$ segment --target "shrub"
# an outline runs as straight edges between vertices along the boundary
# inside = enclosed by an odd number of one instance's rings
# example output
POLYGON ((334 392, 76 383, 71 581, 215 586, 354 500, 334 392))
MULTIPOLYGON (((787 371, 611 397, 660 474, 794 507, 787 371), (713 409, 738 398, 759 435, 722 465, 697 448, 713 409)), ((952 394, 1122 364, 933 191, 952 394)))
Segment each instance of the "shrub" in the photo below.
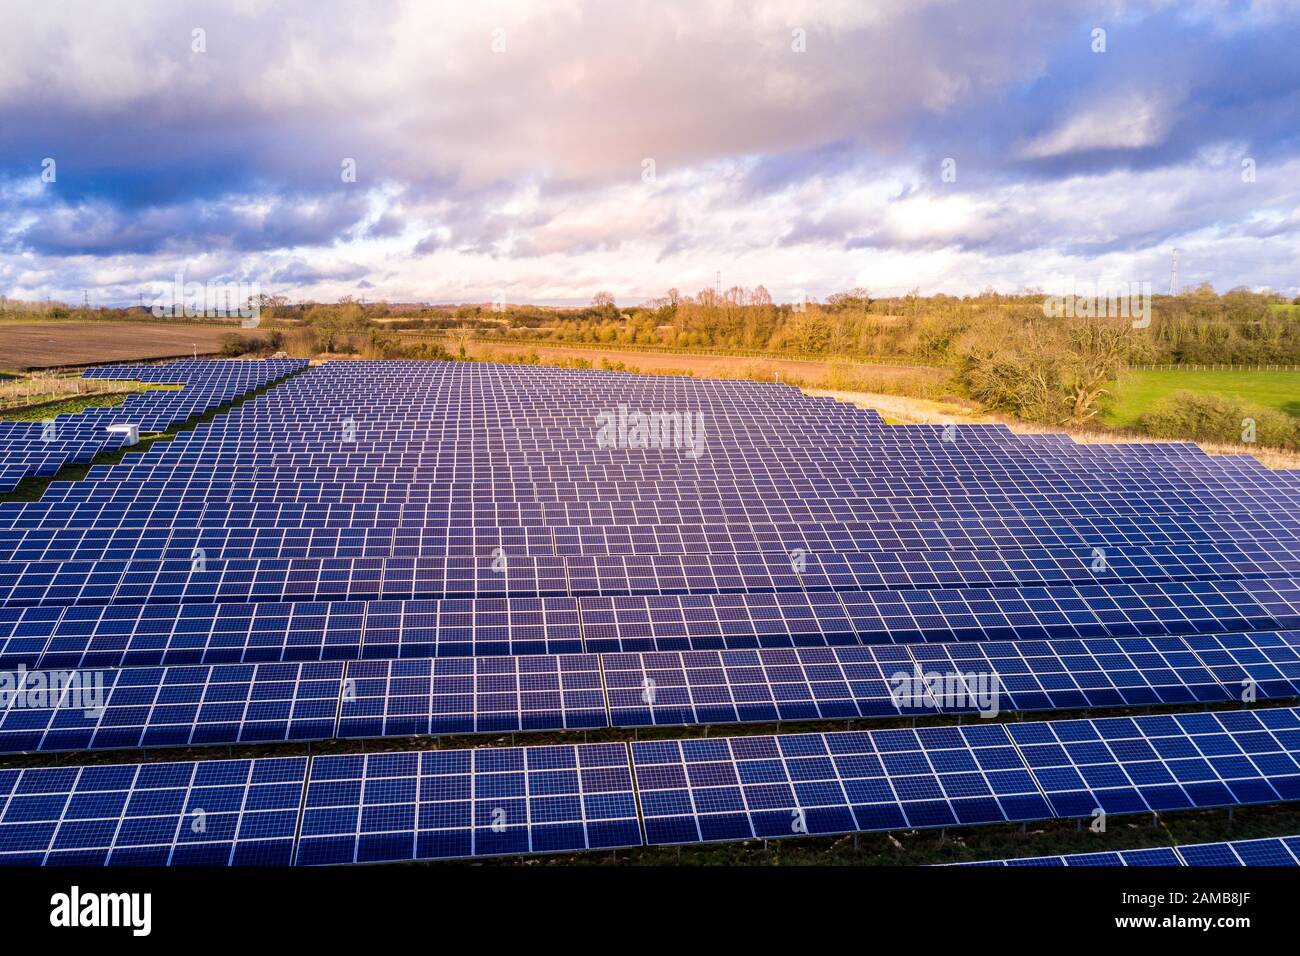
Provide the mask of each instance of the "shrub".
POLYGON ((1209 441, 1230 444, 1241 444, 1249 420, 1254 422, 1256 445, 1285 448, 1300 448, 1300 420, 1281 412, 1229 397, 1180 390, 1167 396, 1138 418, 1137 425, 1142 432, 1158 438, 1209 441))
POLYGON ((262 345, 261 341, 254 337, 247 337, 234 333, 229 333, 221 337, 220 343, 222 355, 229 358, 235 357, 259 350, 262 345))

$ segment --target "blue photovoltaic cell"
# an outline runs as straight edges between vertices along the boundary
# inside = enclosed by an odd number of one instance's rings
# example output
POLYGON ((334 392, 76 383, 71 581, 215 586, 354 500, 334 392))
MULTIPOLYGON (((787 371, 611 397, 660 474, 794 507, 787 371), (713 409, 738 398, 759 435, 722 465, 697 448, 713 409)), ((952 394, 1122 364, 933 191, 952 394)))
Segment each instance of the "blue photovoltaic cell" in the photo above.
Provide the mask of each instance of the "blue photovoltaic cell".
POLYGON ((0 608, 0 666, 13 669, 22 666, 33 668, 38 667, 49 640, 64 613, 63 608, 0 608))
POLYGON ((363 657, 370 659, 416 657, 579 653, 584 650, 576 601, 568 598, 516 598, 504 599, 393 602, 378 602, 367 607, 363 657))
MULTIPOLYGON (((914 645, 913 655, 940 674, 947 670, 998 674, 1005 694, 1007 709, 1026 710, 1216 702, 1242 699, 1241 683, 1225 686, 1180 637, 1144 638, 1099 638, 1048 641, 972 642, 944 645, 914 645)), ((1273 683, 1259 696, 1292 696, 1294 692, 1288 681, 1273 683)))
POLYGON ((1181 861, 1176 851, 1170 848, 1158 847, 1123 851, 1119 853, 1122 863, 1127 866, 1161 866, 1180 865, 1181 861))
POLYGON ((625 744, 581 745, 318 757, 313 761, 296 861, 304 865, 439 859, 618 848, 642 845, 625 744))
POLYGON ((337 660, 354 660, 360 657, 365 604, 355 602, 281 604, 149 605, 68 608, 50 638, 40 663, 43 668, 70 668, 337 660))
POLYGON ((261 759, 0 770, 0 863, 26 865, 286 865, 291 861, 307 758, 266 758, 261 759))

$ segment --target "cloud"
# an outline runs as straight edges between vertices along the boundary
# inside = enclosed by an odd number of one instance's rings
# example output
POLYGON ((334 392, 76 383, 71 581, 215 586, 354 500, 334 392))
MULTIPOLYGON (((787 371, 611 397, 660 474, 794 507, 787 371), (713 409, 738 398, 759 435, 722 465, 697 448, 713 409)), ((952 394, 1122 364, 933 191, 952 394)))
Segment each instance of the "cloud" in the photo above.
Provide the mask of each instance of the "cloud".
POLYGON ((132 279, 215 262, 300 296, 344 295, 363 281, 389 298, 482 299, 501 287, 513 298, 589 298, 594 287, 614 289, 623 299, 708 280, 719 267, 755 282, 833 292, 888 261, 892 283, 1022 281, 1059 264, 1159 263, 1171 242, 1198 243, 1221 285, 1274 283, 1297 251, 1295 163, 1300 156, 1300 3, 997 1, 975 4, 904 0, 864 4, 835 0, 672 0, 652 5, 557 0, 446 7, 405 0, 370 3, 246 0, 237 3, 68 2, 11 13, 0 36, 0 291, 66 296, 97 280, 103 296, 131 296, 132 279), (39 182, 42 158, 57 159, 57 182, 39 182), (1256 160, 1258 179, 1244 189, 1240 159, 1256 160), (1107 29, 1106 53, 1092 52, 1092 29, 1107 29), (355 161, 356 183, 341 180, 342 161, 355 161), (943 160, 955 161, 956 182, 941 179, 943 160))
POLYGON ((1020 158, 1041 159, 1099 150, 1137 150, 1157 145, 1162 142, 1168 130, 1167 118, 1163 104, 1141 94, 1129 98, 1077 113, 1069 118, 1063 125, 1047 134, 1036 137, 1017 151, 1020 158))

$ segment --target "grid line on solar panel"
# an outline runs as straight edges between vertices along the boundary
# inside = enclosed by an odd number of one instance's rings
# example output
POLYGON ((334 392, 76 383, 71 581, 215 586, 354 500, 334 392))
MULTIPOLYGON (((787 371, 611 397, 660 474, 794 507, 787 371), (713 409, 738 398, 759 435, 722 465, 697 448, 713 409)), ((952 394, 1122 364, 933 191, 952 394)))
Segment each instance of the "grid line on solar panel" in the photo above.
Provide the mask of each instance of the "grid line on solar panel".
MULTIPOLYGON (((781 491, 805 482, 809 495, 830 502, 883 503, 924 494, 1023 501, 1046 493, 1074 496, 1079 502, 1102 503, 1098 491, 1139 494, 1179 491, 1191 497, 1191 503, 1232 502, 1250 495, 1293 497, 1295 488, 1288 482, 1240 482, 1218 468, 1168 475, 1155 468, 1113 469, 1099 477, 1094 469, 1027 464, 1012 470, 986 463, 963 464, 961 475, 938 479, 912 465, 821 457, 795 444, 774 447, 763 459, 755 452, 731 452, 698 462, 664 460, 610 461, 578 445, 567 450, 563 462, 545 464, 519 452, 491 452, 481 464, 502 470, 490 479, 474 480, 438 458, 436 448, 399 456, 370 454, 345 447, 330 456, 329 464, 315 461, 316 450, 276 454, 274 461, 261 464, 249 453, 226 463, 216 456, 195 453, 196 444, 188 444, 192 457, 175 461, 147 454, 120 465, 100 466, 90 487, 64 482, 57 487, 72 499, 126 497, 146 487, 175 494, 237 483, 270 491, 294 481, 320 485, 382 480, 412 491, 435 493, 450 481, 455 499, 528 500, 552 487, 589 490, 593 499, 678 497, 683 490, 723 492, 755 488, 781 491), (894 487, 879 487, 883 480, 894 481, 894 487), (781 461, 769 460, 773 452, 782 455, 781 461)), ((936 456, 935 462, 955 466, 958 462, 936 456)))
MULTIPOLYGON (((161 489, 208 488, 231 481, 271 486, 296 480, 317 484, 380 480, 431 492, 448 479, 461 491, 523 496, 549 485, 590 487, 598 498, 636 491, 631 482, 643 482, 651 496, 670 496, 677 487, 721 489, 748 486, 782 489, 803 480, 816 498, 886 501, 914 494, 986 495, 1022 498, 1033 492, 1074 493, 1082 500, 1096 500, 1096 491, 1183 491, 1212 500, 1231 500, 1246 492, 1285 496, 1295 491, 1289 482, 1258 474, 1243 482, 1230 472, 1211 466, 1169 475, 1152 466, 1111 466, 1104 475, 1078 464, 1064 466, 1028 456, 1012 465, 1008 458, 963 462, 960 474, 938 478, 910 463, 856 458, 843 446, 829 453, 794 442, 773 447, 764 457, 749 449, 729 449, 698 461, 670 458, 613 459, 574 440, 562 459, 511 448, 484 450, 482 464, 503 469, 490 479, 475 480, 454 469, 444 444, 401 452, 369 451, 345 446, 325 459, 316 448, 303 446, 268 456, 253 449, 235 456, 205 451, 193 440, 167 454, 144 455, 122 464, 97 468, 93 487, 64 483, 58 486, 76 498, 81 490, 113 495, 146 484, 161 489), (878 487, 883 479, 893 479, 895 487, 878 487)), ((933 461, 956 464, 954 456, 935 456, 933 461)), ((321 445, 335 444, 324 434, 321 445)))
MULTIPOLYGON (((986 515, 1016 519, 1026 518, 1207 515, 1260 508, 1295 512, 1297 495, 1247 496, 1204 495, 1192 500, 1180 492, 1143 489, 1104 496, 1070 492, 1015 495, 979 494, 945 496, 921 495, 875 500, 858 497, 838 499, 799 494, 799 483, 773 491, 755 486, 683 487, 668 495, 640 496, 641 482, 635 479, 617 494, 602 498, 595 491, 573 486, 557 486, 548 496, 479 496, 476 502, 508 513, 536 506, 553 521, 569 524, 698 523, 708 520, 805 521, 951 520, 986 515)), ((100 498, 91 493, 84 503, 63 494, 67 489, 51 486, 41 508, 26 508, 25 515, 40 515, 60 503, 82 504, 82 513, 123 511, 138 499, 146 504, 132 509, 173 513, 196 502, 211 510, 214 504, 252 502, 264 504, 324 504, 336 501, 396 504, 448 504, 469 497, 464 490, 409 487, 376 478, 343 482, 286 482, 274 487, 228 480, 214 484, 214 494, 191 485, 191 496, 146 482, 123 486, 120 493, 100 498)))

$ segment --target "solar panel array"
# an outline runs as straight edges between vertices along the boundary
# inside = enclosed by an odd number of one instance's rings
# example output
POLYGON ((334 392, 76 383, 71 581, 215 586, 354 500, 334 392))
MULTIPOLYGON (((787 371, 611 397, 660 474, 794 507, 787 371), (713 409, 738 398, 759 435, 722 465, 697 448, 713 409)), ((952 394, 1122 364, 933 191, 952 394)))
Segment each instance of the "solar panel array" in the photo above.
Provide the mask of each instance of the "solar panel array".
POLYGON ((56 474, 64 465, 90 463, 98 453, 123 447, 125 437, 105 431, 110 425, 135 424, 140 433, 163 432, 191 418, 200 416, 307 366, 306 360, 269 359, 260 361, 189 361, 157 366, 107 366, 88 369, 83 377, 179 385, 181 389, 160 389, 129 395, 121 406, 87 408, 78 413, 58 415, 46 422, 0 422, 0 493, 11 491, 27 476, 47 477, 56 474))
MULTIPOLYGON (((156 430, 300 371, 250 402, 76 482, 53 482, 39 502, 0 502, 0 667, 23 673, 0 709, 0 751, 57 751, 401 736, 968 714, 979 709, 981 678, 996 676, 997 711, 1280 702, 1300 693, 1300 476, 1183 444, 1078 445, 1062 435, 1018 436, 1001 426, 887 426, 876 413, 780 385, 468 363, 334 361, 305 371, 296 359, 94 369, 87 375, 187 383, 67 422, 86 456, 110 419, 156 430), (101 682, 99 707, 50 675, 72 670, 101 682), (927 692, 899 703, 898 678, 911 673, 927 692)), ((105 782, 16 770, 0 825, 0 854, 27 861, 87 860, 341 862, 436 858, 993 822, 1295 799, 1294 712, 1238 710, 1202 715, 797 735, 309 758, 282 772, 274 759, 230 763, 232 784, 197 782, 205 760, 190 765, 188 782, 143 780, 174 813, 135 823, 153 843, 104 843, 112 808, 142 773, 105 782), (209 840, 183 838, 185 790, 213 787, 241 802, 209 840), (96 836, 60 842, 59 794, 86 805, 96 836), (284 837, 278 773, 296 780, 304 810, 284 837)))

